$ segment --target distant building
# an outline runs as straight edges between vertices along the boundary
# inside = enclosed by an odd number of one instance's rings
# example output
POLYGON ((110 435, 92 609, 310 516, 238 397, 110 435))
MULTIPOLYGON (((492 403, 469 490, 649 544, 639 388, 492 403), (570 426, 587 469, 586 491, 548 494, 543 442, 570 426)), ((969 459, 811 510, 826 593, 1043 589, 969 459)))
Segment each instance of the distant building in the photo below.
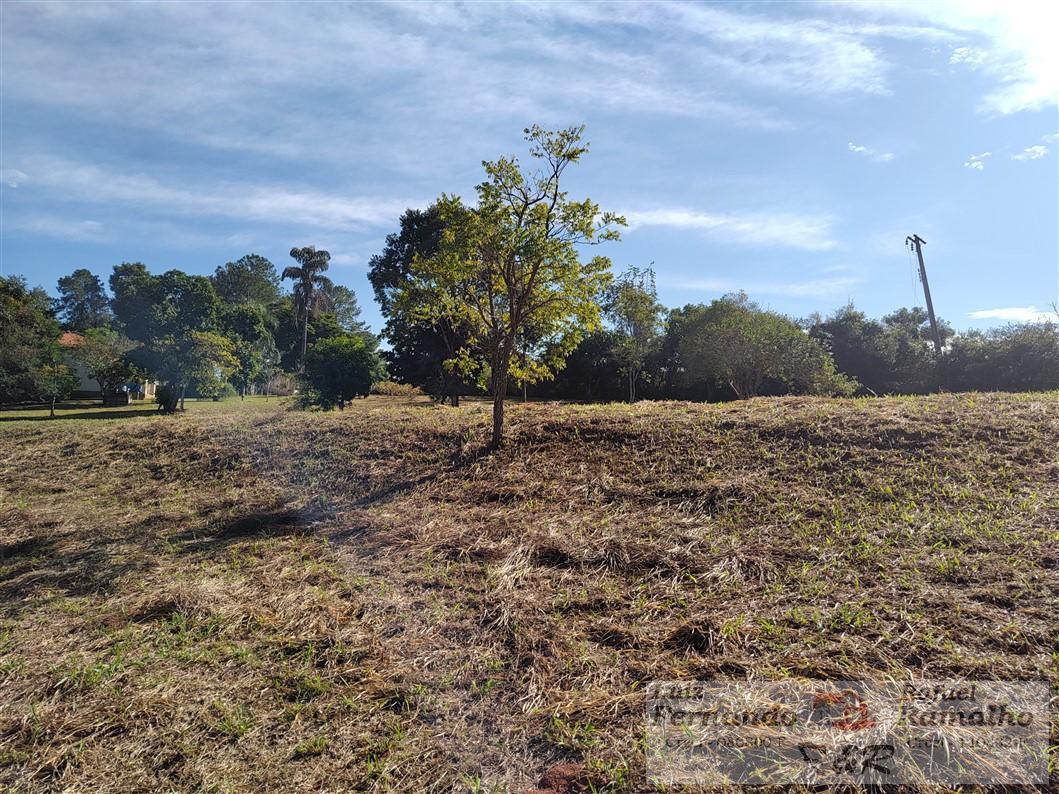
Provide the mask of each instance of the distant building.
POLYGON ((153 381, 137 381, 124 384, 121 389, 109 394, 103 394, 98 381, 94 380, 85 366, 76 356, 76 349, 84 343, 84 336, 75 332, 64 332, 59 339, 59 345, 64 351, 64 359, 78 380, 78 384, 71 397, 82 399, 102 399, 105 405, 120 405, 127 404, 134 400, 154 399, 157 383, 153 381))

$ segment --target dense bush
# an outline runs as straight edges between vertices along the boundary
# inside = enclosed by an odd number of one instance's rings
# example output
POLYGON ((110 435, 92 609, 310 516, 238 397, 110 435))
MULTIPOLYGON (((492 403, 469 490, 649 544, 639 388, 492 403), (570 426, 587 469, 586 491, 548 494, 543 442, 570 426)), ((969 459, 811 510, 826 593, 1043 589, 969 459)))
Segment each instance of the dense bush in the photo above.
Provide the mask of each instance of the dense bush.
POLYGON ((302 396, 304 404, 316 405, 326 409, 336 407, 343 409, 347 401, 357 397, 366 397, 370 392, 373 384, 385 378, 385 368, 379 355, 371 348, 363 337, 358 335, 348 335, 320 341, 308 349, 301 378, 304 389, 302 396))

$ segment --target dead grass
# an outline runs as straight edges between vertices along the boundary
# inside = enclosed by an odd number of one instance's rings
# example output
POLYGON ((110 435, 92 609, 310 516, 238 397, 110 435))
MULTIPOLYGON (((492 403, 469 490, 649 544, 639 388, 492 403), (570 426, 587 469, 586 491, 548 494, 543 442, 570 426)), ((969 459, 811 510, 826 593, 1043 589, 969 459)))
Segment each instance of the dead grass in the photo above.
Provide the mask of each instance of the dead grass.
POLYGON ((0 781, 14 790, 255 790, 264 788, 520 791, 563 762, 586 791, 643 788, 643 688, 655 679, 820 677, 855 678, 891 674, 1058 680, 1055 638, 1059 558, 1059 400, 1055 393, 863 400, 781 399, 712 406, 677 403, 604 406, 513 405, 508 448, 482 456, 488 415, 479 404, 458 411, 408 399, 372 397, 336 414, 288 412, 279 401, 113 421, 8 422, 0 425, 0 781))

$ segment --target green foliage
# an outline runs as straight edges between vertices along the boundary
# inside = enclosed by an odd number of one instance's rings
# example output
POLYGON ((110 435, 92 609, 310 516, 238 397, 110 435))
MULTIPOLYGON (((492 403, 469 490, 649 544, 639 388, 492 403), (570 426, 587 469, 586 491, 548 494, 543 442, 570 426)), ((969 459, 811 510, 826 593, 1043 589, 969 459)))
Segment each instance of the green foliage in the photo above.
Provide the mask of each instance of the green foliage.
POLYGON ((24 278, 0 276, 0 350, 0 404, 37 399, 40 393, 42 370, 51 366, 60 332, 59 325, 52 315, 51 301, 42 289, 28 289, 24 278))
POLYGON ((248 254, 233 262, 229 262, 217 268, 211 280, 219 298, 228 304, 265 306, 278 300, 280 280, 275 267, 267 258, 256 254, 248 254))
POLYGON ((251 304, 227 306, 222 312, 221 325, 232 346, 238 364, 231 377, 233 385, 241 396, 245 396, 251 385, 268 379, 280 359, 264 308, 251 304))
POLYGON ((189 343, 186 348, 181 348, 178 354, 181 358, 180 365, 189 385, 193 386, 200 396, 217 398, 228 393, 228 380, 238 368, 240 363, 235 353, 233 343, 227 338, 215 332, 201 331, 192 331, 189 336, 189 343))
MULTIPOLYGON (((940 383, 927 311, 919 307, 902 308, 884 317, 881 322, 869 319, 850 304, 835 312, 825 320, 815 316, 809 326, 809 335, 830 351, 839 370, 856 378, 866 394, 903 394, 926 393, 936 389, 940 383)), ((952 328, 942 320, 938 324, 943 342, 953 335, 952 328)))
POLYGON ((111 278, 115 317, 130 337, 143 345, 130 354, 136 364, 169 384, 183 397, 189 387, 208 393, 221 389, 224 381, 235 372, 239 365, 232 342, 219 334, 222 305, 208 278, 172 270, 154 277, 140 264, 116 266, 111 278))
POLYGON ((448 363, 487 386, 494 403, 492 445, 497 446, 502 440, 503 400, 511 377, 530 383, 552 376, 584 334, 599 327, 600 311, 597 299, 609 282, 610 260, 600 256, 582 263, 578 246, 619 239, 615 226, 624 225, 624 218, 602 211, 591 200, 571 201, 560 185, 563 172, 586 153, 581 126, 550 132, 535 126, 524 131, 532 157, 542 162, 542 172, 524 172, 514 157, 484 163, 486 180, 477 186, 477 207, 467 207, 458 197, 443 195, 436 204, 443 229, 438 253, 412 262, 410 278, 395 298, 404 313, 436 325, 441 320, 468 331, 466 343, 448 363))
POLYGON ((101 392, 105 395, 116 391, 129 382, 143 375, 127 354, 136 348, 137 344, 113 329, 107 328, 89 328, 83 335, 83 342, 73 350, 72 356, 83 363, 91 377, 99 383, 101 392))
POLYGON ((736 397, 741 399, 757 395, 766 381, 773 381, 796 393, 823 394, 850 394, 856 385, 837 372, 830 356, 819 343, 808 336, 796 323, 777 313, 761 310, 741 293, 716 300, 702 312, 697 323, 684 340, 681 355, 692 379, 711 379, 730 388, 736 397))
POLYGON ((625 271, 608 289, 605 297, 604 308, 607 316, 614 326, 617 336, 614 351, 621 371, 627 378, 630 402, 635 401, 637 382, 649 356, 657 344, 664 308, 658 300, 653 268, 631 268, 625 271))
POLYGON ((419 306, 430 297, 428 293, 419 298, 400 297, 416 289, 413 265, 438 253, 444 226, 438 206, 434 204, 425 211, 409 209, 401 216, 399 232, 388 235, 383 251, 371 258, 368 277, 386 323, 383 333, 391 347, 385 354, 391 375, 406 384, 421 387, 439 401, 449 400, 456 405, 460 396, 473 388, 452 365, 459 349, 466 346, 470 331, 461 324, 455 324, 452 317, 437 315, 425 317, 419 306))
POLYGON ((328 310, 342 330, 348 333, 370 333, 368 328, 360 318, 361 310, 355 294, 351 289, 342 285, 332 284, 326 288, 325 304, 328 306, 328 310))
POLYGON ((300 319, 302 326, 301 359, 305 358, 308 341, 308 327, 310 318, 329 306, 329 295, 334 286, 331 280, 321 274, 329 268, 330 252, 323 250, 318 250, 313 246, 291 248, 290 255, 300 265, 287 267, 282 274, 282 280, 292 279, 293 283, 293 301, 292 306, 296 322, 300 319))
POLYGON ((386 373, 382 360, 362 336, 348 335, 324 340, 314 344, 306 354, 302 376, 305 402, 327 409, 335 407, 344 408, 346 402, 356 397, 367 396, 375 382, 385 379, 386 373))
POLYGON ((955 337, 945 358, 943 380, 946 388, 954 390, 1005 390, 1014 391, 1059 389, 1059 326, 1055 322, 1012 325, 982 333, 975 331, 955 337))
POLYGON ((88 270, 83 268, 75 270, 71 275, 58 278, 58 290, 59 296, 55 301, 55 310, 67 330, 84 331, 90 328, 106 326, 111 320, 109 301, 100 279, 88 270))
POLYGON ((40 361, 32 367, 31 374, 33 387, 33 396, 38 400, 50 403, 53 417, 55 404, 69 396, 77 388, 78 380, 68 365, 64 363, 64 355, 56 340, 50 340, 44 346, 40 361))

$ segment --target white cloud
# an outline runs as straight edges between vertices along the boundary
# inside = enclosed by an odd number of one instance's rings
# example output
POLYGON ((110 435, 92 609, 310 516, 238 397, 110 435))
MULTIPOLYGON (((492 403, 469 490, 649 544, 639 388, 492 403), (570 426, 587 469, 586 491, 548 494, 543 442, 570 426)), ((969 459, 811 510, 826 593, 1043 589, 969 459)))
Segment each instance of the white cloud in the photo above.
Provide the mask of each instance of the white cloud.
POLYGON ((826 297, 847 293, 863 281, 857 276, 837 276, 828 278, 812 278, 802 281, 740 281, 725 278, 682 281, 676 286, 685 289, 717 293, 730 293, 742 290, 752 297, 756 295, 773 295, 803 297, 826 297))
POLYGON ((979 39, 975 46, 962 46, 953 50, 949 62, 958 66, 979 70, 996 80, 996 86, 983 98, 980 109, 988 113, 1005 115, 1027 110, 1037 110, 1059 104, 1059 50, 1055 46, 1055 32, 1059 23, 1059 7, 1054 3, 1011 0, 1001 3, 984 0, 941 0, 941 2, 909 4, 900 7, 904 12, 918 15, 932 22, 967 32, 979 39))
POLYGON ((72 201, 79 201, 94 205, 111 204, 135 207, 139 213, 154 211, 168 215, 213 216, 273 224, 290 224, 330 230, 355 230, 370 226, 392 225, 407 207, 425 205, 422 200, 376 196, 351 196, 283 186, 254 183, 213 183, 191 184, 180 178, 160 178, 142 173, 131 173, 55 158, 28 158, 26 166, 33 177, 33 186, 72 201))
POLYGON ((105 238, 103 224, 94 220, 77 220, 62 218, 50 215, 39 215, 19 216, 15 215, 8 220, 8 227, 13 230, 60 239, 82 242, 100 241, 105 238))
POLYGON ((5 169, 0 172, 0 180, 10 188, 17 188, 27 179, 27 175, 23 172, 15 169, 5 169))
POLYGON ((786 247, 812 251, 831 250, 838 244, 832 237, 832 219, 827 216, 800 215, 788 213, 714 214, 675 208, 626 212, 631 230, 641 227, 660 227, 704 231, 722 241, 753 245, 786 247))
POLYGON ((1041 145, 1034 145, 1024 149, 1022 152, 1011 155, 1011 159, 1020 161, 1040 159, 1047 155, 1049 151, 1048 147, 1041 145))
POLYGON ((963 163, 964 166, 973 170, 982 171, 985 169, 985 159, 993 155, 992 153, 987 151, 980 154, 970 156, 968 160, 963 163))
POLYGON ((964 64, 973 69, 982 65, 988 60, 989 56, 985 50, 975 47, 961 46, 953 49, 949 59, 949 63, 954 65, 959 64, 964 64))
POLYGON ((969 313, 969 317, 976 319, 995 319, 1016 322, 1042 322, 1048 320, 1056 321, 1057 317, 1055 311, 1042 310, 1032 306, 998 308, 974 311, 969 313))
POLYGON ((875 162, 888 162, 893 160, 895 155, 889 152, 880 152, 872 148, 850 142, 848 144, 848 151, 855 153, 860 154, 875 162))

